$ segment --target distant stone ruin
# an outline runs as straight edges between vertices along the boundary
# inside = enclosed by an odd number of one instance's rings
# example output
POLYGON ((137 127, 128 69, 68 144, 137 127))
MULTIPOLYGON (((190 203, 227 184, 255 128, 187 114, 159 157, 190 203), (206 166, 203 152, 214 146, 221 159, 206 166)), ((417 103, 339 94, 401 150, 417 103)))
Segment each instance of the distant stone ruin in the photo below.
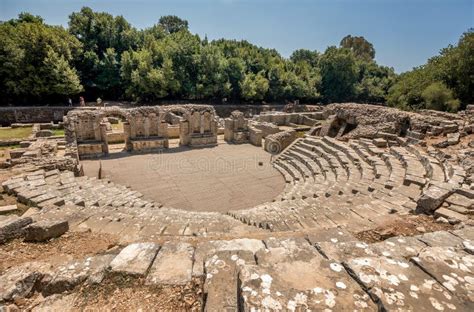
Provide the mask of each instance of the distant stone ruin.
POLYGON ((179 125, 179 136, 181 145, 192 146, 212 145, 217 143, 217 127, 215 111, 212 106, 204 105, 181 105, 177 106, 165 106, 145 107, 126 109, 113 107, 101 109, 71 111, 64 119, 64 125, 66 132, 66 143, 77 146, 79 158, 108 155, 109 149, 110 126, 107 117, 117 117, 124 120, 123 125, 124 132, 123 137, 127 151, 131 152, 138 151, 149 151, 169 147, 168 121, 173 121, 179 125))

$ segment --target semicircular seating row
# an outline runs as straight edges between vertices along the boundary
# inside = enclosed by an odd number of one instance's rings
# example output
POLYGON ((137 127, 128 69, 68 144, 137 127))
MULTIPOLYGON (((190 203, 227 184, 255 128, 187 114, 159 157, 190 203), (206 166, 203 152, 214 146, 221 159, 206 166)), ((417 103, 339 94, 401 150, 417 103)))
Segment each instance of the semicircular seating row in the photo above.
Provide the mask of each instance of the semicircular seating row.
POLYGON ((439 162, 436 158, 411 147, 394 146, 387 148, 378 148, 368 139, 351 140, 347 143, 328 137, 315 137, 308 136, 297 140, 273 161, 274 167, 280 171, 287 183, 284 192, 272 202, 262 204, 251 209, 228 212, 231 216, 248 224, 274 231, 294 230, 312 228, 327 228, 342 226, 357 231, 367 229, 397 215, 404 215, 415 209, 417 200, 429 185, 449 183, 451 187, 460 187, 464 179, 461 167, 452 168, 449 164, 439 162))
POLYGON ((403 215, 416 207, 416 201, 429 185, 443 184, 459 187, 464 179, 461 167, 452 167, 447 163, 441 163, 433 157, 409 147, 394 146, 384 149, 375 147, 370 140, 354 140, 346 143, 330 138, 305 137, 297 140, 275 159, 274 165, 283 175, 287 182, 284 192, 271 202, 264 203, 249 209, 229 212, 225 214, 214 212, 192 212, 175 209, 144 199, 142 194, 125 186, 116 184, 106 179, 100 180, 88 177, 75 177, 72 172, 55 170, 30 172, 7 180, 2 184, 4 189, 26 204, 43 208, 32 216, 34 220, 57 218, 68 220, 72 229, 118 234, 126 241, 169 235, 202 236, 223 234, 241 236, 257 232, 324 229, 342 227, 355 231, 367 229, 397 215, 403 215))

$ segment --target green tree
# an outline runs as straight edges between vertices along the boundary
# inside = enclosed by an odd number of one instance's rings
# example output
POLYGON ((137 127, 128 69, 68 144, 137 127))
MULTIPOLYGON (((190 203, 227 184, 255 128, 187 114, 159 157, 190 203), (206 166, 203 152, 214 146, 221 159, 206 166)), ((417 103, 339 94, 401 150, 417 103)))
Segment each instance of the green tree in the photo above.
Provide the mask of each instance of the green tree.
POLYGON ((422 96, 422 92, 432 83, 435 81, 432 73, 425 67, 420 67, 400 75, 395 84, 390 89, 387 97, 389 105, 395 107, 407 110, 414 110, 424 108, 424 104, 422 96))
POLYGON ((102 60, 96 61, 97 71, 97 76, 95 80, 98 88, 101 92, 105 96, 109 98, 117 98, 121 93, 121 85, 120 70, 120 66, 117 54, 114 48, 108 48, 104 54, 102 60))
POLYGON ((347 35, 341 40, 340 45, 341 48, 345 48, 351 50, 357 58, 367 61, 373 60, 375 57, 375 50, 372 44, 366 40, 363 36, 355 36, 347 35))
POLYGON ((228 62, 224 57, 222 52, 216 45, 208 44, 202 48, 198 60, 199 68, 197 80, 197 94, 203 98, 209 98, 218 97, 222 98, 228 96, 231 92, 231 85, 227 73, 228 62))
POLYGON ((162 16, 159 20, 159 25, 163 27, 166 32, 170 34, 183 30, 188 30, 188 22, 176 16, 172 15, 168 15, 166 16, 162 16))
POLYGON ((445 83, 453 92, 455 96, 465 103, 474 103, 474 97, 474 29, 471 28, 461 36, 457 46, 450 46, 442 50, 439 56, 434 57, 429 60, 428 64, 436 68, 437 78, 445 83))
POLYGON ((424 65, 416 68, 399 76, 396 82, 390 89, 388 95, 388 104, 392 106, 404 109, 417 109, 429 107, 436 109, 440 109, 453 111, 457 110, 457 106, 461 107, 466 104, 474 101, 474 96, 472 92, 474 85, 474 32, 470 28, 460 39, 457 46, 450 46, 442 50, 440 55, 433 57, 424 65), (445 97, 453 100, 448 100, 447 105, 442 105, 436 100, 445 97), (456 98, 460 100, 458 104, 456 98), (449 93, 445 88, 449 89, 449 93))
POLYGON ((390 87, 395 83, 396 75, 393 68, 378 65, 373 61, 365 62, 367 61, 358 61, 358 68, 359 76, 358 81, 355 86, 357 97, 357 101, 369 103, 384 103, 388 94, 390 87))
POLYGON ((242 96, 244 99, 252 101, 260 101, 264 99, 269 88, 269 82, 264 76, 263 72, 260 72, 257 74, 250 73, 246 74, 241 84, 242 96))
POLYGON ((350 50, 342 48, 329 47, 321 57, 319 63, 321 74, 321 85, 324 98, 326 102, 338 102, 350 100, 355 98, 355 84, 357 81, 357 68, 355 58, 350 50))
POLYGON ((30 14, 24 13, 17 18, 0 24, 0 86, 0 97, 4 103, 39 103, 65 101, 67 97, 77 95, 82 89, 76 71, 72 65, 73 56, 80 55, 82 47, 80 42, 72 36, 62 27, 45 25, 40 17, 35 17, 30 14))
POLYGON ((47 50, 47 55, 43 61, 44 67, 41 69, 44 73, 43 80, 47 81, 47 88, 45 88, 45 95, 55 96, 56 95, 67 97, 68 96, 77 94, 83 90, 82 86, 75 70, 76 69, 71 68, 64 56, 60 55, 51 48, 47 50))
POLYGON ((319 57, 321 55, 316 51, 312 51, 305 49, 298 49, 293 52, 290 57, 290 60, 295 63, 304 62, 308 63, 310 66, 315 67, 317 66, 319 57))
POLYGON ((459 107, 460 101, 454 98, 451 90, 447 86, 440 82, 434 82, 427 87, 422 93, 422 97, 424 101, 426 108, 435 110, 444 111, 456 112, 459 107))
POLYGON ((98 96, 116 98, 120 97, 122 93, 121 85, 120 76, 118 70, 121 61, 120 59, 123 52, 132 49, 136 49, 141 42, 140 36, 139 32, 135 29, 121 16, 114 17, 110 14, 103 12, 95 12, 90 8, 84 7, 78 12, 72 13, 69 17, 69 32, 77 38, 83 44, 84 50, 84 55, 76 58, 75 63, 80 75, 81 81, 86 89, 86 93, 92 97, 98 96), (106 80, 111 78, 110 83, 106 80), (113 78, 111 74, 115 75, 113 78))

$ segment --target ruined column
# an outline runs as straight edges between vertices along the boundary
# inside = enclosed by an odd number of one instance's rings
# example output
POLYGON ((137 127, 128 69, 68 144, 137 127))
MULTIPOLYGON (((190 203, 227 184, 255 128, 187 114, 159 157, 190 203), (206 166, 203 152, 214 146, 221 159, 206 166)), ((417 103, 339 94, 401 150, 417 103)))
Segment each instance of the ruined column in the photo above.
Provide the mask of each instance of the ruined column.
POLYGON ((233 119, 229 118, 227 118, 223 121, 225 122, 224 135, 224 140, 227 142, 232 142, 233 138, 234 128, 234 124, 233 119))
POLYGON ((103 155, 108 155, 109 153, 108 145, 107 132, 107 126, 105 123, 101 123, 99 127, 100 127, 100 134, 102 145, 102 152, 105 154, 103 155))
POLYGON ((131 151, 133 150, 133 146, 131 142, 131 127, 129 122, 124 122, 123 124, 124 138, 125 142, 125 146, 126 150, 130 152, 131 151))
POLYGON ((200 117, 200 133, 201 135, 204 134, 204 114, 201 114, 200 117))
POLYGON ((159 126, 158 135, 164 139, 164 147, 167 148, 169 147, 168 132, 168 123, 164 121, 159 122, 159 126))
POLYGON ((189 122, 187 121, 180 121, 180 145, 189 145, 190 141, 189 128, 189 122))

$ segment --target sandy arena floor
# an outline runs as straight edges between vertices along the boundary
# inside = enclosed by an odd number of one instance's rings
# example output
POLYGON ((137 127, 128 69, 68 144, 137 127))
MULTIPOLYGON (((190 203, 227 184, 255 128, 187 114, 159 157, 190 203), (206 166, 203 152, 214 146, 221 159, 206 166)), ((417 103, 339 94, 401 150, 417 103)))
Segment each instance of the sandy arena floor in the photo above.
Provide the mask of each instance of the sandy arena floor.
POLYGON ((91 177, 98 177, 99 162, 102 162, 102 175, 117 183, 129 186, 145 195, 145 198, 176 208, 195 211, 217 211, 222 212, 253 207, 258 204, 270 200, 283 191, 285 184, 284 180, 280 173, 270 165, 270 155, 262 149, 249 144, 235 145, 230 145, 221 141, 218 146, 208 148, 192 149, 185 147, 174 147, 164 151, 147 154, 111 153, 109 157, 98 160, 83 160, 85 174, 91 177), (263 166, 258 166, 261 161, 263 166))

